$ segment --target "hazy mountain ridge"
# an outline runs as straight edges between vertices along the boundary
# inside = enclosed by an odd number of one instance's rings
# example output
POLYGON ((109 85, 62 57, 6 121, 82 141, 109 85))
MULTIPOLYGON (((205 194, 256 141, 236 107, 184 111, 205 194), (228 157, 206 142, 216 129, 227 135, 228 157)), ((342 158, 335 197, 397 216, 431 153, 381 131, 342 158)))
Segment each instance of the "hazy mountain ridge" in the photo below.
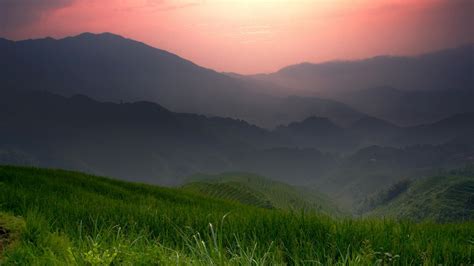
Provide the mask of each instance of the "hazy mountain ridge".
POLYGON ((294 103, 281 94, 282 89, 270 83, 243 80, 204 68, 178 56, 133 40, 109 33, 96 34, 84 33, 77 36, 57 40, 50 38, 20 41, 2 40, 0 53, 3 63, 0 67, 0 82, 4 89, 17 90, 44 90, 66 96, 81 94, 100 100, 119 102, 150 101, 158 103, 175 112, 187 112, 218 116, 227 116, 244 120, 267 127, 273 127, 281 123, 286 123, 313 115, 327 116, 337 120, 340 116, 337 110, 342 109, 342 122, 351 121, 351 116, 358 116, 357 111, 335 101, 319 99, 315 101, 294 103), (332 117, 332 110, 337 113, 332 117))
POLYGON ((273 83, 299 92, 302 95, 315 95, 340 101, 364 113, 390 121, 400 125, 414 125, 424 123, 430 123, 455 114, 474 111, 472 103, 474 99, 474 44, 468 44, 464 46, 437 51, 416 56, 380 56, 372 58, 350 61, 336 61, 317 64, 305 63, 286 67, 275 73, 254 75, 246 77, 273 83))
POLYGON ((467 112, 474 112, 474 106, 471 104, 474 98, 474 85, 462 89, 450 90, 403 91, 389 87, 377 87, 350 92, 341 93, 332 97, 357 109, 368 114, 394 122, 400 125, 411 126, 424 123, 432 123, 455 114, 467 112))
MULTIPOLYGON (((78 36, 57 40, 51 38, 16 42, 0 39, 1 53, 6 63, 0 66, 0 130, 0 162, 72 169, 150 183, 177 184, 183 182, 182 178, 196 172, 217 173, 232 171, 251 172, 293 184, 315 185, 345 203, 349 203, 403 178, 428 175, 440 167, 450 169, 472 162, 474 148, 471 137, 474 133, 474 113, 465 111, 464 105, 470 102, 469 90, 462 90, 467 95, 453 93, 461 90, 440 90, 406 91, 385 87, 364 90, 353 101, 368 106, 363 95, 377 102, 376 111, 381 106, 387 106, 387 114, 405 106, 400 102, 420 103, 425 113, 433 115, 430 120, 442 114, 430 111, 447 99, 451 103, 462 96, 458 113, 435 122, 412 126, 400 126, 375 116, 370 116, 337 101, 305 96, 266 95, 273 88, 270 81, 252 82, 251 78, 234 75, 229 76, 201 67, 170 53, 112 34, 83 34, 78 36), (170 111, 167 105, 173 105, 175 109, 216 115, 207 115, 170 111), (425 105, 421 99, 437 93, 446 97, 429 99, 425 105), (270 127, 280 125, 275 129, 261 128, 261 124, 270 127), (394 100, 396 109, 390 107, 390 98, 394 100), (149 101, 136 101, 142 97, 149 101), (422 95, 411 98, 406 95, 422 95)), ((368 62, 412 62, 424 57, 410 59, 376 58, 368 62)), ((459 56, 455 49, 443 57, 459 56)), ((337 69, 346 63, 338 62, 330 66, 337 69)), ((404 116, 415 112, 409 108, 404 116)), ((465 60, 458 64, 464 67, 465 60)))
MULTIPOLYGON (((342 142, 333 131, 349 134, 353 130, 340 127, 323 118, 312 118, 286 126, 291 129, 282 134, 279 129, 272 131, 260 128, 241 120, 171 112, 156 104, 148 102, 124 103, 99 102, 85 96, 64 97, 45 92, 17 92, 2 94, 0 98, 0 145, 2 163, 24 164, 80 170, 98 174, 106 174, 130 180, 152 183, 172 184, 181 183, 183 177, 197 172, 214 173, 233 171, 252 172, 292 184, 314 184, 342 200, 351 201, 396 181, 400 178, 422 173, 432 173, 434 169, 459 167, 474 160, 474 145, 466 128, 473 118, 470 114, 461 115, 422 128, 422 132, 412 128, 400 130, 410 136, 424 137, 432 128, 441 133, 440 138, 435 135, 435 143, 427 145, 414 145, 404 148, 375 146, 349 152, 344 155, 335 152, 329 153, 323 149, 337 150, 342 142), (332 138, 334 142, 333 148, 314 144, 322 138, 332 138), (313 143, 296 142, 302 135, 313 143), (446 125, 450 131, 439 130, 446 125), (433 145, 439 142, 446 144, 433 145)), ((370 131, 374 122, 372 118, 370 123, 361 123, 370 131)), ((391 125, 375 119, 377 127, 391 125)), ((379 139, 374 130, 375 140, 379 139)))
POLYGON ((431 123, 414 126, 401 127, 389 122, 376 118, 368 116, 364 116, 348 126, 344 127, 339 126, 333 123, 330 119, 321 117, 310 117, 302 121, 291 123, 285 126, 283 124, 272 132, 287 139, 291 145, 301 147, 311 147, 320 149, 326 151, 334 151, 338 152, 345 151, 352 151, 369 146, 375 145, 395 147, 402 147, 420 144, 441 144, 461 136, 474 132, 474 113, 460 113, 438 121, 431 123))
POLYGON ((285 138, 289 139, 294 146, 316 148, 328 151, 347 151, 355 149, 357 145, 357 139, 354 137, 345 129, 331 122, 328 118, 316 117, 310 117, 300 122, 293 122, 286 126, 279 126, 275 131, 275 133, 285 138))
POLYGON ((319 64, 305 63, 285 67, 275 73, 254 75, 258 79, 280 81, 275 83, 285 85, 283 80, 294 85, 286 84, 286 87, 302 89, 328 94, 344 91, 352 91, 381 86, 389 86, 404 90, 431 90, 462 89, 473 84, 472 71, 474 52, 474 44, 469 44, 459 47, 437 51, 416 56, 377 56, 373 58, 349 61, 333 61, 319 64))

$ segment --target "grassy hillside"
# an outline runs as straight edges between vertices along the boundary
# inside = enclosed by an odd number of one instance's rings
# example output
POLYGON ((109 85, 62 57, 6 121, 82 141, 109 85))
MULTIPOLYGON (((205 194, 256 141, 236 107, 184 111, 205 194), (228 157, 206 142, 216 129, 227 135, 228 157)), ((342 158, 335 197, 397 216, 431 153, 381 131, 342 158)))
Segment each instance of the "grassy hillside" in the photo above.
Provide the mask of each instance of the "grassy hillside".
POLYGON ((0 225, 7 233, 0 264, 45 265, 148 265, 152 264, 237 265, 316 264, 332 265, 363 264, 437 264, 456 265, 473 263, 474 228, 473 223, 446 224, 399 222, 388 220, 357 220, 345 219, 335 220, 323 215, 260 208, 204 197, 178 189, 172 189, 122 182, 68 171, 0 166, 0 225))
POLYGON ((326 196, 315 190, 301 187, 296 187, 280 182, 271 180, 261 176, 247 173, 225 173, 218 175, 197 174, 190 177, 189 182, 182 187, 185 191, 191 191, 209 196, 238 202, 259 207, 289 210, 302 210, 323 212, 327 214, 336 215, 340 215, 344 213, 326 196))
POLYGON ((392 217, 397 218, 418 220, 430 219, 440 222, 470 220, 474 220, 474 176, 446 175, 448 176, 436 176, 418 180, 409 184, 409 186, 400 193, 389 200, 378 206, 370 213, 371 215, 392 217))

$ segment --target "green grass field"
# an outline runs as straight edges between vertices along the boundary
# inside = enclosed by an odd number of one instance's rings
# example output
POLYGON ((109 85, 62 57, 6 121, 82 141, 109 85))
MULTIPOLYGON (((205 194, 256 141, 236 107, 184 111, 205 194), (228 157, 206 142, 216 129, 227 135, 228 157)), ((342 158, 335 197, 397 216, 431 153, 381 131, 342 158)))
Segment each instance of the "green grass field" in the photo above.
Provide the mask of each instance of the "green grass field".
POLYGON ((420 223, 379 219, 366 219, 332 218, 318 213, 261 208, 209 197, 183 190, 128 183, 68 171, 0 166, 0 229, 7 233, 0 234, 3 251, 0 256, 1 264, 44 265, 148 265, 152 264, 179 265, 276 265, 280 264, 301 265, 368 265, 372 264, 411 265, 470 265, 474 263, 474 226, 473 222, 439 224, 428 222, 420 223))

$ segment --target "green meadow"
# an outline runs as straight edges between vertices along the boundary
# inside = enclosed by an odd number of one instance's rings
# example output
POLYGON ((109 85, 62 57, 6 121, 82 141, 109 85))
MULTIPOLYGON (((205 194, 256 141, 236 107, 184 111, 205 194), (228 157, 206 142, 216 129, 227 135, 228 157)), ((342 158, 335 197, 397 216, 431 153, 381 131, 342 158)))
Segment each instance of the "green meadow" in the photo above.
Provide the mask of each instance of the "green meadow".
MULTIPOLYGON (((233 200, 198 193, 203 189, 167 188, 141 184, 128 183, 69 171, 5 166, 0 166, 0 264, 7 265, 244 265, 472 265, 474 261, 474 222, 449 223, 415 222, 391 219, 334 217, 310 209, 266 208, 258 204, 254 206, 233 200)), ((264 192, 254 192, 255 197, 264 192)))

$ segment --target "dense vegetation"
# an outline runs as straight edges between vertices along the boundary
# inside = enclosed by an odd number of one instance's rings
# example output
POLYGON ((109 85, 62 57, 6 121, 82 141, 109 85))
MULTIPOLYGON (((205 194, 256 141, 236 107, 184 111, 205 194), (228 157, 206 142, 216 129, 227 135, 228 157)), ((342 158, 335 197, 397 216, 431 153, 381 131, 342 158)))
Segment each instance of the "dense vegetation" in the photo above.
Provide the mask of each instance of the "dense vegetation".
MULTIPOLYGON (((375 198, 378 203, 370 202, 375 209, 369 214, 379 216, 386 216, 396 218, 408 218, 419 221, 428 219, 440 222, 470 220, 474 220, 474 176, 450 174, 451 175, 440 175, 427 178, 423 178, 412 183, 406 182, 399 182, 375 198)), ((460 169, 459 173, 464 173, 460 169)))
POLYGON ((389 187, 378 192, 373 195, 367 197, 363 200, 358 209, 356 213, 364 213, 372 210, 382 205, 387 204, 396 198, 408 189, 412 181, 408 179, 404 179, 397 182, 389 187))
POLYGON ((235 201, 245 204, 266 208, 274 208, 286 210, 296 210, 317 211, 332 215, 342 215, 345 213, 325 195, 316 190, 303 187, 296 187, 280 182, 271 180, 258 175, 247 173, 226 173, 218 175, 197 174, 190 177, 188 183, 183 186, 183 189, 218 198, 235 201))
POLYGON ((341 264, 424 264, 467 265, 474 263, 474 226, 472 222, 452 224, 414 223, 408 221, 335 219, 320 214, 259 208, 207 197, 177 189, 163 188, 146 185, 127 183, 68 171, 0 166, 0 226, 9 239, 1 258, 3 264, 84 264, 99 265, 136 264, 140 265, 157 264, 242 264, 246 265, 265 264, 341 264))

